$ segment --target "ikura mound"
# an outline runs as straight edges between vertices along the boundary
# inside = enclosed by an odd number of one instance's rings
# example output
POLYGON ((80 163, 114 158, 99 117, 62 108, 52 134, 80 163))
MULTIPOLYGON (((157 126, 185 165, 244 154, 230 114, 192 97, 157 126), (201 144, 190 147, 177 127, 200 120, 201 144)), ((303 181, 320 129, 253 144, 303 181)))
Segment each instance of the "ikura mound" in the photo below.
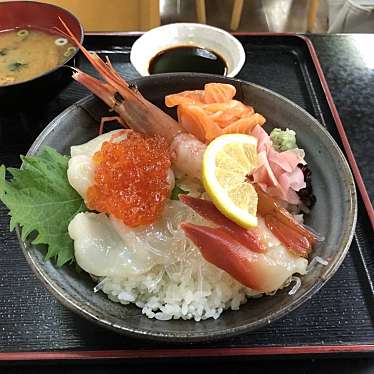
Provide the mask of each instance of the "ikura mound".
POLYGON ((0 196, 11 212, 13 224, 20 223, 24 239, 33 231, 39 232, 34 242, 48 244, 47 258, 55 258, 59 266, 74 262, 92 277, 95 283, 91 292, 104 292, 110 300, 124 304, 134 303, 147 317, 161 320, 182 319, 199 321, 219 317, 225 309, 238 310, 250 297, 271 297, 281 289, 289 286, 289 298, 293 297, 303 281, 303 275, 312 270, 317 263, 327 266, 327 261, 313 254, 314 245, 324 239, 303 224, 303 215, 309 213, 315 202, 311 180, 311 172, 305 160, 305 152, 297 146, 297 134, 291 130, 274 129, 269 135, 262 127, 266 119, 252 107, 236 99, 236 88, 230 84, 210 83, 198 90, 178 92, 164 98, 166 106, 177 106, 178 122, 145 99, 135 86, 127 84, 112 67, 109 61, 105 63, 95 54, 90 54, 70 35, 105 81, 103 82, 78 70, 74 71, 73 78, 93 92, 118 114, 117 120, 124 128, 103 134, 106 118, 102 119, 98 136, 83 144, 72 146, 68 158, 47 147, 40 155, 25 158, 22 170, 8 169, 15 179, 5 182, 5 167, 0 168, 0 196), (35 213, 48 219, 29 220, 35 213), (34 206, 36 211, 24 212, 34 206), (51 235, 51 226, 57 231, 51 235))

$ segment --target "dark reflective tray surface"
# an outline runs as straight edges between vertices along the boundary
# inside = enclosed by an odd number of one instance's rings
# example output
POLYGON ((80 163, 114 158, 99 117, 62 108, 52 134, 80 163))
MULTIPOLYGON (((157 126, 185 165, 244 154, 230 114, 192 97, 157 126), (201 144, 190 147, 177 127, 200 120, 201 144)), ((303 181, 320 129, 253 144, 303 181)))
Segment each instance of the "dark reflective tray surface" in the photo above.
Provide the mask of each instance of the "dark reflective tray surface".
MULTIPOLYGON (((343 265, 323 289, 307 303, 286 317, 259 331, 225 341, 208 344, 183 345, 187 348, 217 347, 222 348, 322 345, 351 345, 374 344, 374 308, 371 278, 374 274, 373 233, 364 208, 360 201, 357 236, 343 265)), ((22 255, 15 234, 8 231, 8 218, 6 208, 0 205, 0 348, 2 352, 66 350, 97 350, 155 348, 173 348, 173 346, 129 339, 98 327, 84 320, 67 310, 54 299, 34 276, 22 255)), ((317 36, 311 38, 315 44, 321 63, 372 201, 374 197, 374 177, 371 173, 374 157, 371 151, 374 147, 374 128, 371 124, 374 113, 374 99, 371 94, 374 72, 368 58, 358 54, 357 36, 317 36)), ((240 36, 247 54, 247 63, 238 77, 264 86, 282 94, 304 108, 324 124, 338 142, 339 137, 330 111, 306 45, 300 38, 289 36, 240 36)), ((20 102, 18 113, 7 114, 0 109, 0 162, 10 166, 20 166, 19 154, 25 154, 33 141, 43 128, 61 111, 88 93, 77 84, 73 83, 50 103, 41 103, 26 110, 20 102)), ((129 48, 136 37, 130 36, 90 36, 86 38, 87 48, 106 52, 116 67, 128 80, 138 75, 129 63, 129 48)), ((93 73, 87 64, 82 63, 83 70, 93 73)), ((368 37, 373 44, 374 37, 368 37)))

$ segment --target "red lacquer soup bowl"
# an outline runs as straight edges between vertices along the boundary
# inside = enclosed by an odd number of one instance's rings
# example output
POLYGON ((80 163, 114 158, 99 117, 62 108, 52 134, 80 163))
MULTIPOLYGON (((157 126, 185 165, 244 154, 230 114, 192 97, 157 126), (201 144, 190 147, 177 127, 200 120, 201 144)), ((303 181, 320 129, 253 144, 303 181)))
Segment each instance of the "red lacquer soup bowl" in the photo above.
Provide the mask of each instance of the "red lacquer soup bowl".
MULTIPOLYGON (((9 2, 0 2, 0 33, 15 29, 35 29, 58 35, 60 33, 56 28, 63 29, 60 19, 63 19, 66 24, 80 42, 83 42, 84 35, 82 26, 76 17, 65 9, 49 4, 27 1, 13 1, 9 2)), ((79 53, 78 49, 71 53, 65 61, 49 70, 22 82, 10 84, 0 84, 0 112, 8 110, 21 110, 31 104, 47 100, 55 96, 71 79, 72 72, 64 66, 77 66, 79 53)))

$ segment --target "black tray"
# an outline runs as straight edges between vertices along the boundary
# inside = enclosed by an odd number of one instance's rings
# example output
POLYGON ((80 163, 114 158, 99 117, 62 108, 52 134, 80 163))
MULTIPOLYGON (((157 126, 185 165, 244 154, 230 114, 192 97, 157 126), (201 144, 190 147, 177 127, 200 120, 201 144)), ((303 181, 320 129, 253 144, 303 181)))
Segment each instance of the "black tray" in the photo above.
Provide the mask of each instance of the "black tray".
MULTIPOLYGON (((34 276, 22 254, 15 233, 9 233, 7 210, 0 204, 0 360, 35 360, 68 359, 186 357, 289 355, 327 353, 374 352, 374 295, 372 278, 374 274, 373 231, 363 201, 359 196, 359 214, 355 238, 344 262, 334 277, 308 302, 282 319, 261 330, 223 341, 211 343, 175 345, 141 341, 118 335, 97 326, 72 313, 57 302, 34 276)), ((368 209, 370 203, 348 144, 314 51, 309 41, 305 38, 293 35, 242 35, 238 37, 243 44, 247 55, 247 62, 238 77, 262 85, 287 97, 305 109, 319 120, 346 151, 368 209)), ((67 107, 88 93, 81 87, 74 82, 50 103, 14 114, 0 114, 0 162, 10 166, 20 166, 19 154, 25 154, 38 133, 58 114, 67 107)), ((137 73, 129 63, 130 48, 137 35, 91 35, 86 38, 86 46, 109 56, 115 68, 128 79, 137 77, 137 73)), ((92 69, 84 62, 81 67, 92 74, 92 69)))

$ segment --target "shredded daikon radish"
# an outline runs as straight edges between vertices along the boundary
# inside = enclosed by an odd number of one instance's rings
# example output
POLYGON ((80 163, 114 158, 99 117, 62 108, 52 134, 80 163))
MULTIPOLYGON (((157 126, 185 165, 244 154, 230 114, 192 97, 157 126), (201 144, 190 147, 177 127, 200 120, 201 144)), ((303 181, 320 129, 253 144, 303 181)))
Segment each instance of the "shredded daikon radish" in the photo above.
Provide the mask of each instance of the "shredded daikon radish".
POLYGON ((104 285, 108 278, 105 278, 97 284, 94 288, 93 290, 95 294, 96 293, 102 289, 104 285))
POLYGON ((315 256, 310 262, 306 270, 306 274, 310 272, 317 264, 322 264, 320 265, 326 266, 328 265, 328 261, 319 256, 315 256))
POLYGON ((293 295, 297 292, 301 285, 301 280, 300 278, 296 276, 292 276, 291 278, 291 282, 294 281, 295 283, 291 290, 289 291, 289 295, 293 295))

